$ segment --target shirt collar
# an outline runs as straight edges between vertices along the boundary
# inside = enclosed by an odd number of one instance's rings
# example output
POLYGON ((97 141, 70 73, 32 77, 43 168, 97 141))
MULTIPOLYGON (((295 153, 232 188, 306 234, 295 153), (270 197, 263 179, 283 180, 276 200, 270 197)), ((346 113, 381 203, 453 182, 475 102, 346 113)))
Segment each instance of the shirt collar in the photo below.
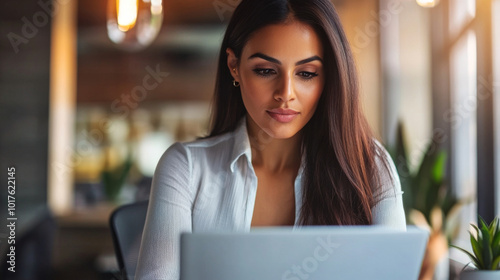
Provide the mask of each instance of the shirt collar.
POLYGON ((236 163, 241 156, 245 155, 247 159, 248 164, 251 165, 251 148, 247 129, 246 120, 246 116, 243 116, 234 132, 234 143, 231 158, 230 169, 233 173, 235 168, 236 163))

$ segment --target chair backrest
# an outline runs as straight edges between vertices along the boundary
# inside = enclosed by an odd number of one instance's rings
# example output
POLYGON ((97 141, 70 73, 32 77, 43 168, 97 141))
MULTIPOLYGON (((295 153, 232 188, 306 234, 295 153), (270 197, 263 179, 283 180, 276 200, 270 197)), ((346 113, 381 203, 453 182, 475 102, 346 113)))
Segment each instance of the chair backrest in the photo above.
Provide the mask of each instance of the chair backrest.
POLYGON ((148 204, 149 201, 143 201, 118 207, 111 215, 110 220, 110 226, 112 234, 114 246, 119 267, 121 273, 125 279, 133 279, 135 274, 139 253, 143 230, 145 222, 148 204))

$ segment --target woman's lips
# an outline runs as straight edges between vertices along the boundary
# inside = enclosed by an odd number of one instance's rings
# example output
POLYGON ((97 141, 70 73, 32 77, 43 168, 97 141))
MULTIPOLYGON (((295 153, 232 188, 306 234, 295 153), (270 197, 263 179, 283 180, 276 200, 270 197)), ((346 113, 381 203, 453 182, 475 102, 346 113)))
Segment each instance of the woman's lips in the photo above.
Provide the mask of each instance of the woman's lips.
POLYGON ((299 113, 300 112, 294 111, 296 110, 288 109, 277 108, 275 109, 265 111, 271 116, 271 117, 277 121, 282 123, 286 123, 290 122, 294 119, 296 118, 299 113))

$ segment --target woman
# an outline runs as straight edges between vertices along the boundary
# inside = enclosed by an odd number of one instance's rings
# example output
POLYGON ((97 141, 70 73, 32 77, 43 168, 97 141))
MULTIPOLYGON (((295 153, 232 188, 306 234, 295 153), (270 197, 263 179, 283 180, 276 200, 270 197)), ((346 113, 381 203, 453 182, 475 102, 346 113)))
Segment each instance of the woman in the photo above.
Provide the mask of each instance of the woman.
POLYGON ((189 143, 177 143, 167 150, 156 169, 137 271, 137 279, 177 279, 179 270, 179 237, 181 232, 222 230, 247 231, 256 226, 302 225, 359 225, 382 224, 405 230, 405 224, 400 185, 395 169, 386 152, 373 138, 360 109, 358 82, 353 58, 337 14, 329 0, 243 0, 234 12, 221 46, 214 103, 213 126, 209 137, 189 143))

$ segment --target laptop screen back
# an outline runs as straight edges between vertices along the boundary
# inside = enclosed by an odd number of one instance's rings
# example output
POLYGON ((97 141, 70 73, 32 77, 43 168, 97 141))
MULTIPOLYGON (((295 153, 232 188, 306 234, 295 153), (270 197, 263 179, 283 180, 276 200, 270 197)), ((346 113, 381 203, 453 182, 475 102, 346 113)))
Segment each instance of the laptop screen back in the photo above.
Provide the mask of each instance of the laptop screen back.
POLYGON ((427 242, 428 232, 410 227, 406 233, 376 226, 330 227, 306 227, 296 230, 288 228, 263 228, 247 233, 191 233, 181 235, 181 280, 215 279, 219 280, 274 279, 293 280, 316 279, 382 279, 386 280, 417 279, 427 242))

